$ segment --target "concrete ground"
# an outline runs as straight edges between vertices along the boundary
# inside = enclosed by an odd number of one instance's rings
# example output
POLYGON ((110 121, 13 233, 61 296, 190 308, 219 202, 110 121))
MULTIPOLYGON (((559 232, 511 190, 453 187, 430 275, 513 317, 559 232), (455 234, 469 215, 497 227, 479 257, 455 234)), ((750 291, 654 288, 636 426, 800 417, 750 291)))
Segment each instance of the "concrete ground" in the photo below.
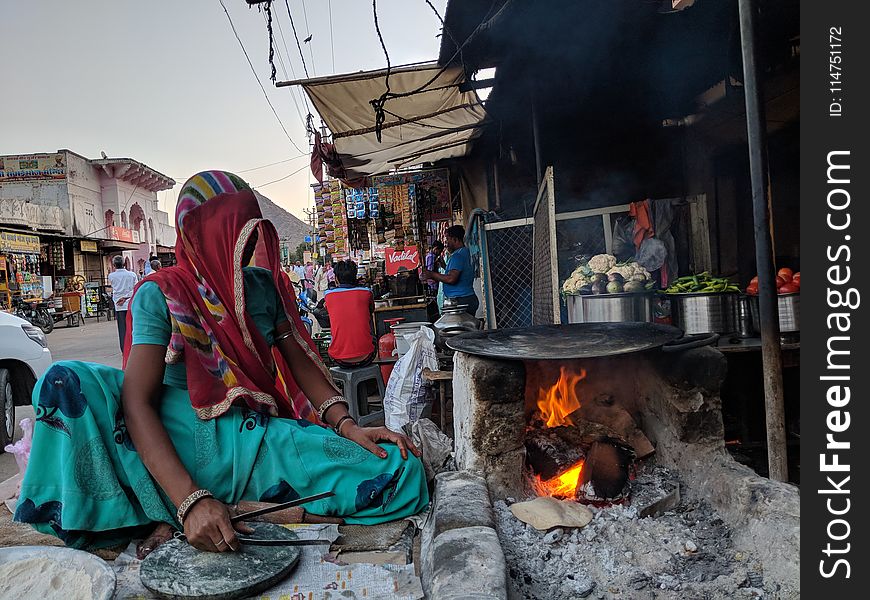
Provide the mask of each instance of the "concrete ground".
MULTIPOLYGON (((47 337, 53 360, 80 360, 94 362, 121 368, 122 360, 117 331, 116 321, 102 321, 97 323, 95 319, 88 319, 81 327, 68 327, 64 324, 59 324, 47 337)), ((7 453, 0 453, 0 482, 19 472, 13 456, 7 453)), ((16 407, 16 422, 26 417, 34 418, 33 407, 28 405, 16 407)), ((19 426, 16 432, 15 440, 19 440, 22 434, 19 426)))

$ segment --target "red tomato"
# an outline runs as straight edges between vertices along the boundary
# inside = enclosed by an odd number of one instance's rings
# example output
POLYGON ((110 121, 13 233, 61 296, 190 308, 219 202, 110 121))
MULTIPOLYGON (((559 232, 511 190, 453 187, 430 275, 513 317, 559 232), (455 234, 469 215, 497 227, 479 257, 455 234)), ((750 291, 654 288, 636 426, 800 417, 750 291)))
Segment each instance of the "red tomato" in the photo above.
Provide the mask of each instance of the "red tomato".
POLYGON ((757 283, 751 283, 746 289, 746 293, 750 295, 757 295, 758 293, 758 288, 757 283))
POLYGON ((751 279, 750 284, 751 285, 755 284, 757 287, 758 281, 758 276, 756 276, 751 279))
POLYGON ((782 268, 778 270, 777 275, 781 277, 787 281, 791 280, 794 273, 791 269, 787 268, 782 268))
POLYGON ((780 276, 776 276, 776 285, 777 289, 789 282, 780 276))
POLYGON ((792 279, 792 283, 796 284, 796 285, 800 286, 800 272, 796 272, 798 273, 795 273, 792 279))
POLYGON ((800 291, 800 287, 791 283, 786 283, 778 289, 778 293, 781 294, 791 293, 795 293, 800 291))

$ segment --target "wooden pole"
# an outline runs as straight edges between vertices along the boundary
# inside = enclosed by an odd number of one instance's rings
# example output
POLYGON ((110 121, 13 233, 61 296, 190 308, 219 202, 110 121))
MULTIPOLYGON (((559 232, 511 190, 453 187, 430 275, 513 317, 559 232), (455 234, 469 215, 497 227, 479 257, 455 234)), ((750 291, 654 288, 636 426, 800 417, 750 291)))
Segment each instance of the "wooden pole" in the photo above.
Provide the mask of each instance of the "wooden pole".
POLYGON ((769 475, 772 480, 786 481, 788 477, 781 352, 774 264, 773 258, 769 196, 770 192, 767 154, 765 109, 759 80, 756 47, 756 12, 758 8, 757 0, 738 0, 744 74, 744 83, 756 253, 758 278, 760 317, 769 475))

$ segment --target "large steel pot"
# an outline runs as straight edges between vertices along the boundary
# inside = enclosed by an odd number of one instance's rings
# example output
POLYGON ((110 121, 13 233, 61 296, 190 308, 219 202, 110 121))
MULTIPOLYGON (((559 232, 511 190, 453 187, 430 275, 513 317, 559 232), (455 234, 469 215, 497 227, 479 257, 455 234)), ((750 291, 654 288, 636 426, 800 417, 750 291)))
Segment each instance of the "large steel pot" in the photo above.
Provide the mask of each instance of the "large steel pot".
POLYGON ((447 349, 446 341, 450 338, 460 334, 479 330, 479 321, 466 311, 467 305, 457 305, 453 304, 449 305, 445 302, 443 310, 443 314, 433 325, 436 335, 436 343, 442 350, 447 349))
POLYGON ((568 318, 568 323, 621 322, 652 322, 652 293, 618 293, 611 294, 567 296, 568 318))
POLYGON ((719 293, 701 293, 669 294, 672 321, 675 326, 683 330, 686 335, 709 333, 729 333, 737 331, 737 306, 739 294, 718 292, 719 293))
MULTIPOLYGON (((787 294, 778 294, 777 299, 780 333, 796 333, 800 331, 800 293, 789 293, 787 294)), ((756 331, 761 331, 760 322, 760 312, 758 296, 750 296, 750 308, 753 326, 756 331)))

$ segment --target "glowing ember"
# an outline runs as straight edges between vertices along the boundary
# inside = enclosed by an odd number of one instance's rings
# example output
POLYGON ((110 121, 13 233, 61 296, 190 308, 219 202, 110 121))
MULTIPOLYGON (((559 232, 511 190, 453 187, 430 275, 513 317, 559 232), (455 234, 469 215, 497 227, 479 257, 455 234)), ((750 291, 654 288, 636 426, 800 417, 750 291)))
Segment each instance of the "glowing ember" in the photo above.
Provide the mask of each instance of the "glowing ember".
POLYGON ((536 476, 534 480, 534 485, 538 494, 558 498, 565 498, 576 499, 576 491, 579 484, 580 477, 584 462, 581 460, 562 474, 545 481, 536 476))
POLYGON ((574 424, 569 415, 581 407, 576 388, 579 382, 586 377, 586 370, 582 368, 579 374, 573 373, 561 366, 559 379, 552 388, 540 390, 538 394, 537 405, 546 423, 546 427, 569 426, 574 424))

